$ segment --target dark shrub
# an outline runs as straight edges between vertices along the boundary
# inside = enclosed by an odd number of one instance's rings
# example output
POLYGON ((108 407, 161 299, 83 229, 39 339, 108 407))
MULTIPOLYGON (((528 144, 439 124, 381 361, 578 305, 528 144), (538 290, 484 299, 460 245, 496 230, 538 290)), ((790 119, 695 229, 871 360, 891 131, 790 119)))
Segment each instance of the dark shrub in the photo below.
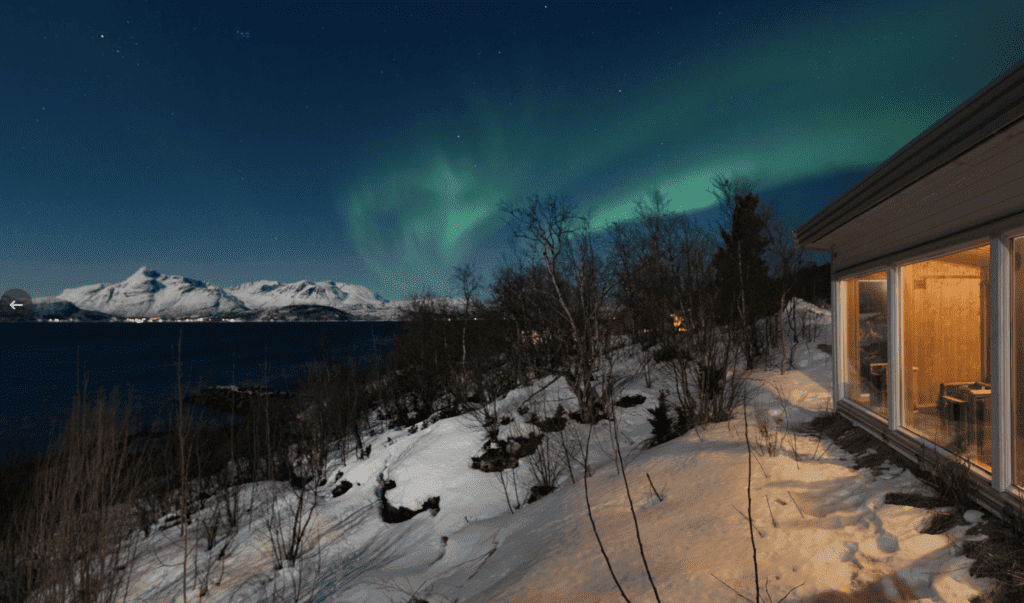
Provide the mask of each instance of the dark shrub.
POLYGON ((659 348, 653 353, 652 358, 655 362, 666 362, 683 360, 687 362, 693 359, 686 349, 680 346, 671 344, 665 344, 659 348))
POLYGON ((568 416, 563 406, 560 403, 556 408, 553 416, 542 419, 532 412, 527 422, 536 426, 544 433, 550 433, 563 430, 568 421, 568 416))
POLYGON ((955 458, 940 457, 931 469, 931 479, 925 482, 934 487, 940 497, 950 502, 961 514, 964 510, 977 508, 978 487, 972 479, 969 459, 958 454, 955 458))
POLYGON ((695 425, 695 417, 692 412, 680 407, 670 408, 663 398, 656 407, 647 411, 652 415, 648 420, 652 427, 652 435, 648 445, 652 447, 680 436, 689 431, 695 425), (670 412, 676 416, 671 417, 670 412))
POLYGON ((312 480, 312 477, 302 477, 297 474, 292 465, 279 458, 278 462, 277 477, 277 481, 288 481, 293 488, 302 489, 312 480))
POLYGON ((727 372, 727 368, 723 366, 714 366, 702 365, 697 367, 698 389, 702 400, 706 402, 717 399, 725 389, 725 383, 727 372))
POLYGON ((648 420, 652 427, 652 435, 651 446, 657 445, 665 442, 677 436, 674 432, 674 426, 673 421, 669 414, 669 408, 662 400, 655 408, 647 410, 652 416, 648 420))
POLYGON ((434 422, 444 419, 451 418, 457 416, 461 414, 457 408, 453 405, 445 407, 438 412, 433 415, 434 422))
POLYGON ((584 423, 595 424, 607 418, 603 406, 595 405, 591 417, 591 421, 586 420, 586 419, 580 411, 572 411, 568 416, 578 423, 584 423))
POLYGON ((675 410, 676 420, 675 427, 679 435, 683 435, 696 426, 697 420, 695 413, 690 409, 682 407, 676 407, 675 410))
POLYGON ((527 436, 514 436, 506 445, 506 450, 517 459, 532 455, 537 450, 543 439, 543 434, 534 433, 527 436))

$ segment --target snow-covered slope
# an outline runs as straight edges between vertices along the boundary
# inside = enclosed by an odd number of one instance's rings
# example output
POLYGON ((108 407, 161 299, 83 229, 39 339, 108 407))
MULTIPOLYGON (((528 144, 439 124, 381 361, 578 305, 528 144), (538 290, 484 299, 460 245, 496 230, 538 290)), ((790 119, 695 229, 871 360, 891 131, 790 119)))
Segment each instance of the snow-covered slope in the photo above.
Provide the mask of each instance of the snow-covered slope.
POLYGON ((365 287, 332 281, 312 282, 305 280, 293 283, 281 283, 276 281, 260 280, 228 288, 223 291, 239 300, 251 309, 260 309, 279 308, 291 305, 318 305, 331 307, 343 310, 384 308, 389 301, 365 287))
POLYGON ((246 309, 245 304, 219 288, 191 278, 161 274, 144 266, 122 282, 112 284, 104 283, 66 289, 56 297, 61 300, 68 301, 83 309, 127 317, 147 317, 164 315, 173 317, 200 316, 246 309))
MULTIPOLYGON (((932 511, 885 503, 887 492, 931 493, 928 487, 907 471, 886 462, 876 471, 856 468, 853 456, 794 428, 831 407, 832 358, 817 346, 831 342, 830 315, 815 311, 824 327, 817 338, 797 346, 797 370, 750 373, 751 407, 736 409, 731 422, 712 424, 649 450, 640 445, 651 433, 649 420, 660 390, 673 391, 672 375, 654 370, 646 387, 637 347, 626 348, 614 369, 623 396, 644 396, 643 404, 618 410, 622 463, 615 458, 611 432, 604 422, 590 434, 586 426, 570 420, 561 432, 546 433, 546 446, 504 473, 485 473, 470 467, 486 437, 479 422, 466 415, 400 430, 379 425, 362 440, 372 450, 363 458, 335 447, 325 467, 327 483, 314 489, 315 506, 298 507, 297 490, 282 482, 248 483, 237 488, 245 510, 236 523, 206 523, 222 507, 209 505, 198 515, 188 541, 163 521, 142 540, 125 599, 140 602, 180 602, 185 588, 190 602, 285 601, 329 603, 387 603, 415 601, 474 603, 576 601, 611 603, 622 600, 592 530, 587 499, 611 566, 631 601, 654 603, 653 581, 663 602, 722 603, 755 598, 748 505, 752 507, 761 580, 774 600, 803 601, 839 601, 823 592, 887 593, 891 599, 872 595, 872 601, 900 601, 893 574, 914 591, 912 600, 958 603, 992 587, 992 580, 972 577, 962 542, 984 538, 959 525, 945 534, 923 534, 932 511), (302 555, 293 566, 274 567, 272 518, 292 518, 299 507, 309 521, 302 555), (743 421, 756 425, 758 413, 771 418, 766 428, 784 443, 778 455, 754 451, 757 462, 751 471, 743 421), (378 510, 385 480, 395 482, 386 492, 388 504, 419 510, 434 496, 439 507, 401 523, 384 523, 378 510), (525 502, 542 466, 554 467, 557 489, 534 503, 525 502), (193 548, 202 525, 218 525, 216 546, 193 548), (587 491, 582 482, 581 447, 590 439, 587 491), (183 580, 183 550, 195 550, 183 580), (647 561, 641 560, 636 533, 642 534, 647 561), (559 460, 564 453, 574 455, 569 468, 559 460), (628 500, 623 483, 627 477, 632 492, 628 500)), ((504 439, 538 432, 519 409, 550 417, 559 403, 571 412, 579 406, 563 378, 543 377, 494 401, 494 412, 503 418, 499 436, 504 439)), ((963 512, 963 524, 985 521, 981 511, 963 512)))

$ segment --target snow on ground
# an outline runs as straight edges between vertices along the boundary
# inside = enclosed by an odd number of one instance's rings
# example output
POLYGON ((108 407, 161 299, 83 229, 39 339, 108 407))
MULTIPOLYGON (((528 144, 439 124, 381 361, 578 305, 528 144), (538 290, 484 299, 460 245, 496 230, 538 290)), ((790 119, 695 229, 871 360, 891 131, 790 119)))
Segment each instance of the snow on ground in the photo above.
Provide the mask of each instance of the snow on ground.
MULTIPOLYGON (((295 567, 274 571, 264 524, 271 491, 279 492, 278 510, 296 498, 286 483, 243 485, 242 500, 258 497, 252 516, 242 516, 234 548, 222 566, 208 563, 223 547, 220 539, 209 554, 204 547, 189 562, 189 601, 200 601, 192 567, 212 568, 204 602, 272 600, 274 590, 286 600, 357 603, 412 601, 413 594, 429 602, 621 601, 591 529, 579 469, 574 483, 565 474, 555 492, 510 514, 499 476, 470 468, 470 457, 480 455, 484 432, 469 416, 445 419, 414 432, 392 430, 373 437, 371 457, 363 460, 331 458, 310 529, 311 548, 295 567), (440 512, 424 512, 403 523, 385 525, 376 509, 378 477, 397 482, 387 494, 390 503, 416 509, 429 497, 440 496, 440 512), (330 495, 340 471, 354 488, 337 498, 330 495)), ((893 466, 875 478, 868 470, 855 470, 848 454, 788 430, 831 408, 831 356, 816 348, 818 343, 831 343, 828 323, 816 341, 799 345, 795 370, 750 373, 755 399, 785 437, 784 451, 775 456, 757 454, 753 463, 752 504, 761 580, 776 601, 796 586, 788 601, 802 600, 827 589, 849 592, 895 571, 923 601, 961 603, 993 585, 968 575, 970 560, 956 553, 955 544, 969 526, 956 527, 947 535, 921 535, 930 516, 927 510, 883 504, 886 492, 929 491, 914 475, 893 466)), ((620 432, 630 488, 646 556, 662 601, 722 603, 741 600, 729 587, 754 600, 750 534, 747 519, 747 454, 742 407, 731 422, 714 424, 646 451, 639 444, 651 434, 646 409, 655 406, 659 389, 673 390, 668 375, 657 375, 647 388, 636 358, 626 358, 612 371, 626 383, 619 395, 645 395, 645 404, 621 410, 620 432), (647 475, 662 498, 654 496, 647 475)), ((632 602, 655 602, 639 553, 622 474, 617 471, 606 423, 593 431, 589 491, 595 520, 615 573, 632 602)), ((175 527, 144 538, 128 601, 181 601, 181 539, 175 527)), ((562 379, 545 378, 530 388, 515 389, 499 401, 499 414, 514 419, 502 428, 502 436, 531 430, 517 410, 532 394, 551 410, 558 402, 571 412, 575 399, 562 379)), ((505 474, 513 506, 527 498, 532 481, 525 461, 505 474)), ((977 524, 982 514, 971 510, 964 518, 977 524)), ((754 441, 754 406, 747 410, 754 441)), ((890 581, 880 581, 892 597, 897 595, 890 581)), ((583 436, 585 427, 569 422, 583 436)))

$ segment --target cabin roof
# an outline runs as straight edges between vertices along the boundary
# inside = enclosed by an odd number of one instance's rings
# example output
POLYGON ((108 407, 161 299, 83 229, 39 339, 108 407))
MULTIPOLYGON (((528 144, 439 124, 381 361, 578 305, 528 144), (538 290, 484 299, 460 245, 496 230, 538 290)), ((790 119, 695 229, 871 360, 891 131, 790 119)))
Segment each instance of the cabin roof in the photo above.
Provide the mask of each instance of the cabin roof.
POLYGON ((802 248, 834 252, 835 244, 823 240, 867 212, 876 208, 892 197, 1012 126, 1024 117, 1024 59, 1003 73, 907 144, 864 178, 825 207, 794 231, 794 242, 802 248))

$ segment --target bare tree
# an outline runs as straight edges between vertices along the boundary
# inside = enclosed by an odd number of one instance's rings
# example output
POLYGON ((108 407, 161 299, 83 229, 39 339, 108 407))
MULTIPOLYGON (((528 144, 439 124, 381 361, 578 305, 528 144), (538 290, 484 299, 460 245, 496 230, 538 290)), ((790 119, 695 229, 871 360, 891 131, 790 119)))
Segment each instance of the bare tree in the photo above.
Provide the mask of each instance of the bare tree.
POLYGON ((117 387, 108 394, 97 390, 94 404, 88 403, 84 386, 76 396, 63 430, 51 445, 33 477, 31 488, 5 536, 4 553, 12 563, 4 566, 4 594, 40 601, 112 602, 126 596, 137 556, 138 537, 131 528, 131 501, 137 496, 142 476, 141 466, 130 451, 130 436, 134 425, 130 395, 126 406, 121 407, 117 387), (20 550, 14 551, 7 547, 16 544, 20 550))
POLYGON ((192 493, 189 488, 188 469, 188 463, 191 457, 191 447, 186 448, 185 426, 185 418, 183 406, 184 395, 182 385, 181 339, 183 329, 179 334, 179 344, 177 368, 178 398, 178 414, 177 419, 178 431, 180 471, 179 508, 182 515, 181 530, 184 540, 184 546, 182 580, 183 603, 187 603, 188 598, 187 583, 188 547, 188 531, 187 527, 189 522, 192 493))
MULTIPOLYGON (((549 288, 545 288, 556 312, 551 324, 553 335, 565 349, 566 361, 560 371, 579 403, 579 418, 588 425, 583 451, 584 468, 589 466, 590 445, 595 424, 606 417, 611 418, 617 466, 621 466, 614 406, 611 402, 617 383, 612 372, 614 353, 611 343, 609 319, 613 314, 610 302, 615 280, 611 266, 599 248, 601 241, 590 231, 587 219, 579 213, 576 206, 568 201, 551 196, 544 202, 536 194, 521 205, 504 205, 516 241, 525 243, 525 254, 539 264, 547 275, 549 288)), ((625 601, 629 601, 607 555, 593 515, 589 494, 589 469, 583 472, 584 490, 592 529, 610 573, 625 601)), ((625 471, 621 471, 633 516, 641 557, 646 568, 647 562, 625 471)), ((648 570, 648 575, 656 600, 660 600, 653 578, 648 570)))
POLYGON ((548 493, 556 488, 559 480, 563 476, 564 466, 558 453, 557 444, 552 441, 551 435, 545 435, 535 453, 527 458, 526 464, 535 483, 531 488, 531 498, 535 499, 548 493))
POLYGON ((674 253, 673 268, 677 276, 673 281, 680 307, 676 315, 682 320, 679 328, 669 332, 658 352, 673 379, 676 396, 677 432, 684 433, 693 427, 707 423, 729 420, 742 384, 729 371, 738 357, 737 330, 718 323, 718 296, 714 286, 714 274, 710 261, 715 246, 709 235, 692 225, 678 243, 678 251, 674 253))
POLYGON ((613 223, 609 229, 612 246, 610 256, 616 274, 617 280, 613 293, 624 327, 631 334, 633 343, 646 343, 644 317, 640 310, 640 287, 634 274, 643 254, 643 243, 641 229, 633 222, 620 222, 613 223))
POLYGON ((731 179, 722 174, 717 174, 712 177, 712 189, 708 191, 715 197, 719 204, 720 217, 717 224, 719 228, 727 230, 731 221, 731 217, 735 208, 736 198, 755 192, 760 184, 757 179, 747 176, 738 176, 731 179))
POLYGON ((569 474, 571 482, 575 484, 575 477, 572 467, 579 466, 582 474, 589 473, 590 469, 584 462, 584 447, 586 440, 583 429, 579 423, 568 421, 564 429, 554 432, 555 443, 560 451, 563 459, 563 465, 569 474))
POLYGON ((285 510, 278 510, 278 498, 271 503, 264 524, 271 546, 275 562, 275 569, 286 567, 294 567, 297 560, 308 551, 309 546, 306 540, 314 514, 320 500, 313 488, 291 486, 285 494, 285 510))
POLYGON ((544 202, 536 194, 521 205, 506 204, 503 209, 508 213, 515 239, 525 244, 525 253, 538 261, 548 278, 548 295, 557 314, 551 318, 552 334, 566 350, 567 363, 561 371, 579 401, 584 420, 593 423, 601 418, 597 394, 591 384, 604 346, 608 343, 608 319, 611 315, 610 296, 614 283, 608 268, 599 254, 597 237, 590 232, 587 220, 572 202, 551 196, 544 202))
POLYGON ((459 281, 464 302, 462 321, 462 365, 465 366, 466 360, 466 323, 470 318, 470 310, 476 295, 481 287, 480 279, 477 275, 473 266, 469 263, 456 267, 454 277, 459 281))
POLYGON ((415 296, 405 316, 403 327, 392 348, 388 360, 389 383, 393 390, 388 402, 399 424, 404 425, 425 420, 438 409, 441 401, 450 401, 455 395, 457 389, 454 377, 459 357, 453 330, 451 309, 430 292, 415 296))
POLYGON ((780 366, 780 373, 785 374, 787 361, 790 368, 795 368, 793 364, 796 346, 799 342, 799 320, 795 303, 786 309, 787 298, 795 285, 797 272, 804 263, 804 250, 796 247, 793 241, 792 232, 779 220, 774 211, 768 210, 765 214, 767 220, 769 252, 772 257, 774 275, 779 295, 779 343, 781 351, 780 366), (788 356, 786 346, 787 332, 791 342, 788 356))
MULTIPOLYGON (((182 335, 179 332, 179 344, 175 363, 177 376, 175 387, 177 405, 167 409, 166 424, 166 442, 162 449, 155 450, 149 462, 151 477, 147 482, 147 494, 136 499, 133 511, 145 535, 149 536, 149 526, 156 515, 174 511, 164 516, 165 522, 161 529, 178 526, 178 535, 182 540, 173 544, 182 552, 181 569, 181 588, 182 600, 187 602, 189 597, 189 556, 197 552, 199 541, 190 537, 194 516, 199 510, 206 477, 203 464, 204 456, 200 449, 203 436, 200 432, 197 418, 191 404, 186 409, 185 396, 187 385, 183 380, 182 335)), ((199 578, 199 564, 195 560, 191 566, 194 586, 199 578)))
POLYGON ((618 223, 613 226, 613 254, 619 300, 626 314, 640 331, 644 349, 657 348, 656 354, 643 354, 640 360, 647 387, 651 387, 653 363, 661 358, 661 354, 670 353, 684 327, 685 307, 682 284, 691 261, 693 241, 706 236, 683 214, 668 211, 669 201, 656 189, 647 200, 638 200, 634 213, 634 221, 628 224, 618 223))
POLYGON ((516 258, 516 263, 501 269, 496 274, 491 288, 492 298, 491 302, 498 324, 508 325, 501 330, 503 350, 512 382, 520 386, 547 373, 557 372, 564 361, 564 347, 558 337, 561 312, 557 306, 547 270, 532 257, 529 262, 521 255, 516 258))

